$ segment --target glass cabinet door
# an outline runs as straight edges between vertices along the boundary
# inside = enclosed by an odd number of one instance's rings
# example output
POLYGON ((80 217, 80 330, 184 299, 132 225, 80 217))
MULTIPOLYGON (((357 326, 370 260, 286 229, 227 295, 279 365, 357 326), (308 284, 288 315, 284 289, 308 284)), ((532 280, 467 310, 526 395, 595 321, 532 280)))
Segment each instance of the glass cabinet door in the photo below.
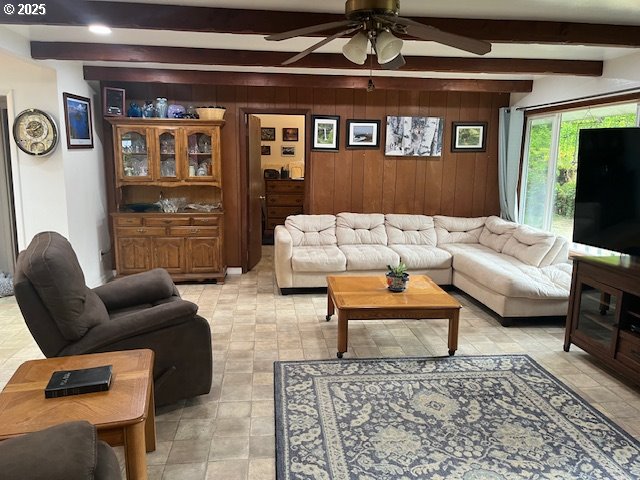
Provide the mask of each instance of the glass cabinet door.
POLYGON ((176 136, 174 131, 165 131, 159 135, 159 178, 164 181, 177 180, 178 178, 176 158, 176 136))
POLYGON ((577 313, 578 317, 575 326, 575 332, 592 343, 604 349, 613 348, 613 343, 617 330, 619 312, 620 292, 613 289, 607 288, 595 281, 590 281, 589 284, 582 282, 579 287, 579 309, 577 313))
POLYGON ((119 136, 120 156, 122 160, 121 169, 122 178, 130 180, 138 179, 141 180, 147 180, 151 179, 149 164, 148 142, 145 130, 142 129, 138 130, 133 130, 123 131, 119 136))
POLYGON ((214 141, 210 132, 194 131, 190 131, 187 136, 188 156, 188 170, 185 175, 188 180, 204 180, 211 181, 213 177, 213 164, 214 158, 213 151, 215 147, 212 142, 214 141))

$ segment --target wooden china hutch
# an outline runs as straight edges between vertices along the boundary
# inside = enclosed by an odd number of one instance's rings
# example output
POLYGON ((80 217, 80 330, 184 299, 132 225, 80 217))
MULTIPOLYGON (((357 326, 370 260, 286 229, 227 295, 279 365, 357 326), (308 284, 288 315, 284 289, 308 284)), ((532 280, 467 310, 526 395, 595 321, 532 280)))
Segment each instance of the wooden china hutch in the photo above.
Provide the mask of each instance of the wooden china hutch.
POLYGON ((221 130, 224 120, 205 120, 113 117, 108 119, 113 128, 116 210, 112 215, 116 270, 118 275, 126 275, 160 267, 166 269, 175 281, 202 280, 224 281, 226 273, 224 250, 223 189, 221 174, 221 130))

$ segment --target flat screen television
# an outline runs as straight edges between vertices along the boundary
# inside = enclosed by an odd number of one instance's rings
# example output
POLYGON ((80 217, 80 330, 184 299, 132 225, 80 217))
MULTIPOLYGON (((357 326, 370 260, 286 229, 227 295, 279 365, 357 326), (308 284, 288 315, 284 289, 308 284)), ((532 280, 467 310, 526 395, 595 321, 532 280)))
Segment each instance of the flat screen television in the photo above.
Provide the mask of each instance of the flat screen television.
POLYGON ((640 256, 640 128, 604 128, 602 129, 584 129, 579 132, 579 140, 573 239, 576 242, 636 256, 640 256))

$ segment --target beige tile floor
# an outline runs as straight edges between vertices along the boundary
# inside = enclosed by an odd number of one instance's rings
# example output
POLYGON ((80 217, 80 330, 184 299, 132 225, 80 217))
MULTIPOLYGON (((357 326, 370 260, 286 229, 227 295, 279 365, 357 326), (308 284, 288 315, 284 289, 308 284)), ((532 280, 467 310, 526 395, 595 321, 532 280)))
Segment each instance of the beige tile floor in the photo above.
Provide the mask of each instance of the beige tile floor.
MULTIPOLYGON (((213 387, 210 394, 171 406, 160 408, 157 417, 157 450, 147 456, 150 480, 274 480, 273 360, 286 360, 336 358, 336 321, 325 322, 326 294, 311 294, 280 296, 275 286, 272 263, 272 247, 265 247, 262 262, 251 272, 241 276, 230 276, 224 285, 179 285, 183 297, 199 304, 199 313, 211 322, 214 353, 213 387)), ((453 292, 463 305, 458 355, 527 353, 633 435, 640 440, 640 390, 607 372, 601 365, 575 346, 566 354, 562 349, 564 330, 561 322, 527 322, 504 329, 493 315, 463 294, 453 292)), ((423 321, 370 321, 349 323, 349 351, 344 357, 381 357, 446 355, 446 320, 423 321)), ((43 356, 29 334, 13 297, 0 298, 0 387, 4 386, 17 367, 25 360, 43 356)))

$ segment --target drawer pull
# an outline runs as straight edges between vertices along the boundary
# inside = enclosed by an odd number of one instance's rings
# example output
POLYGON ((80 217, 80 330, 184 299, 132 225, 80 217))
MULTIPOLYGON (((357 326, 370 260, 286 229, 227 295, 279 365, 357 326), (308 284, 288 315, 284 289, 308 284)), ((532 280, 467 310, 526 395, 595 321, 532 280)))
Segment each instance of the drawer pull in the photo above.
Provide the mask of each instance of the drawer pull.
POLYGON ((196 228, 192 228, 191 231, 192 234, 196 234, 200 232, 200 229, 196 228))
POLYGON ((146 229, 144 228, 138 228, 137 231, 139 233, 145 233, 146 231, 146 229))

